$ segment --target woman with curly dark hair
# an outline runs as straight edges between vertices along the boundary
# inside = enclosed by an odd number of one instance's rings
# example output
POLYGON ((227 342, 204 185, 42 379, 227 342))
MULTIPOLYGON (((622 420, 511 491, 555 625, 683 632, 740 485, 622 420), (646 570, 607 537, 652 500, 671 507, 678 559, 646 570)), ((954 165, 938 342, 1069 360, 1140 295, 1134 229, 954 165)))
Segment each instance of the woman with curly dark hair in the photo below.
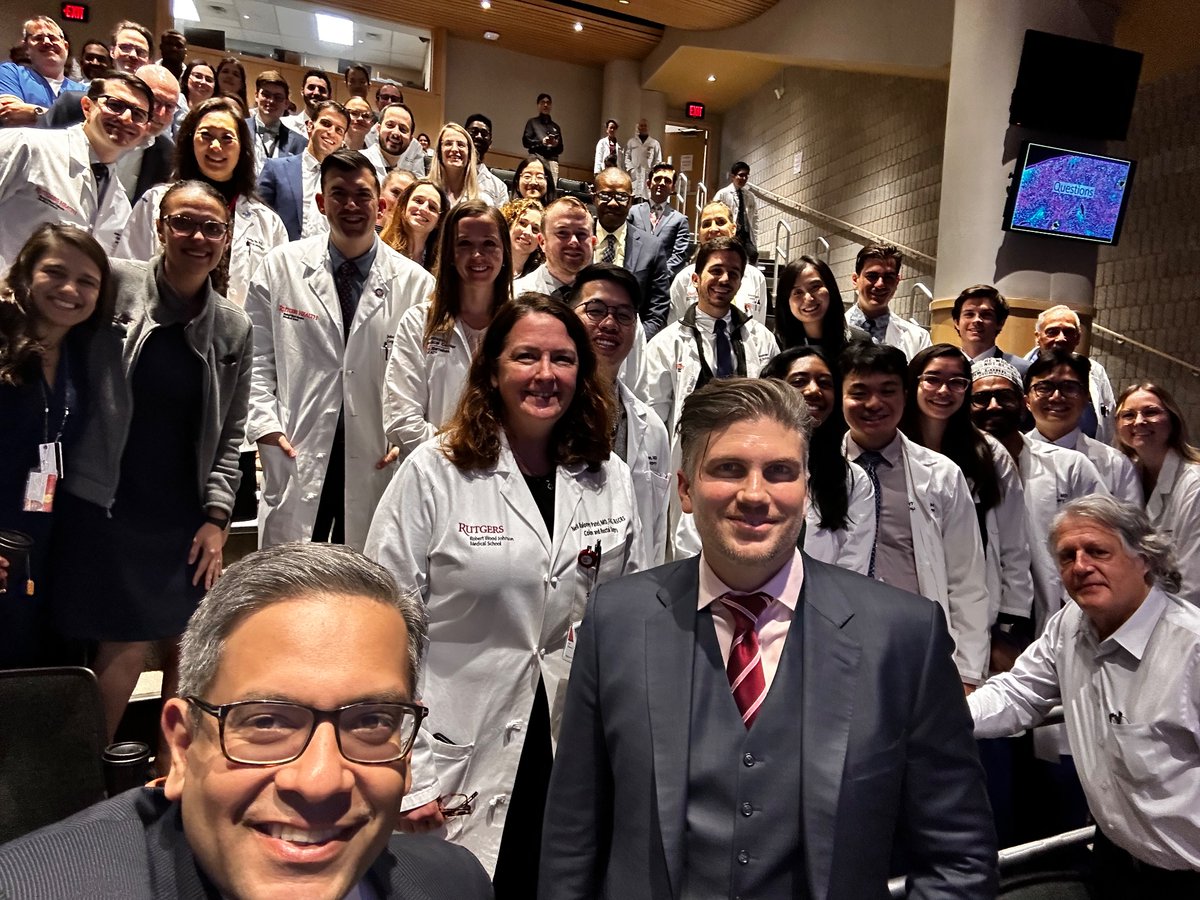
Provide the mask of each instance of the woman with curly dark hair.
POLYGON ((421 593, 430 613, 430 639, 417 692, 432 709, 413 760, 413 784, 400 825, 407 831, 441 828, 447 838, 470 848, 495 875, 496 897, 534 897, 543 808, 552 759, 551 734, 556 731, 574 647, 574 632, 594 586, 645 566, 629 469, 611 450, 613 411, 584 324, 567 305, 546 295, 527 293, 500 307, 474 360, 457 411, 441 434, 419 446, 401 467, 377 508, 365 551, 392 571, 402 589, 421 593))
POLYGON ((0 296, 0 530, 19 533, 0 540, 0 544, 27 543, 26 556, 14 553, 12 564, 0 556, 0 561, 0 633, 0 669, 59 662, 44 596, 46 551, 52 523, 53 497, 61 477, 69 477, 70 458, 61 449, 73 443, 83 420, 86 339, 109 277, 108 261, 101 246, 82 230, 70 225, 45 224, 36 229, 12 263, 0 296), (50 446, 49 459, 41 451, 50 446))

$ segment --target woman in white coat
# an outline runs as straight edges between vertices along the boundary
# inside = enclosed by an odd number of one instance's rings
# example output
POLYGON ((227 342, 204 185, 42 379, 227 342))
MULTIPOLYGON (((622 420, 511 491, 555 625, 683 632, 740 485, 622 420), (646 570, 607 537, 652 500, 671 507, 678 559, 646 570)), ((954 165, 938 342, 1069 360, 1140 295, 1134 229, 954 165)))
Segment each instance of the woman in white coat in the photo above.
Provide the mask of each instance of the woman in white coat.
MULTIPOLYGON (((228 254, 228 276, 227 299, 244 306, 246 292, 254 269, 270 249, 288 243, 287 232, 280 217, 257 197, 252 137, 245 120, 237 115, 235 106, 227 98, 212 98, 194 106, 180 126, 176 136, 176 179, 203 181, 213 186, 224 198, 233 211, 233 235, 228 254)), ((157 227, 161 199, 169 185, 163 184, 149 189, 135 205, 114 256, 148 261, 163 250, 157 227)))
MULTIPOLYGON (((972 491, 985 558, 985 578, 989 601, 989 625, 994 629, 1000 616, 1002 625, 1029 619, 1033 593, 1030 547, 1024 493, 1020 475, 1010 454, 999 443, 973 426, 970 414, 971 366, 960 348, 941 342, 917 353, 909 364, 906 388, 906 406, 902 429, 912 441, 949 458, 961 469, 972 491)), ((992 654, 992 670, 1008 670, 1022 647, 1013 645, 1002 655, 992 654)))
POLYGON ((378 506, 365 551, 394 573, 401 588, 419 592, 429 608, 430 632, 418 693, 431 709, 412 759, 413 782, 400 826, 406 830, 442 829, 447 838, 470 848, 494 875, 498 898, 535 896, 542 815, 556 733, 575 644, 574 633, 594 586, 642 567, 642 544, 629 470, 610 450, 613 411, 584 326, 566 304, 544 295, 526 294, 500 308, 475 358, 463 397, 444 433, 419 447, 403 464, 378 506))
POLYGON ((1133 460, 1141 478, 1147 513, 1155 527, 1172 539, 1182 580, 1179 596, 1200 605, 1200 450, 1189 442, 1187 428, 1179 405, 1167 390, 1153 383, 1141 383, 1126 388, 1116 400, 1117 446, 1133 460))
POLYGON ((465 385, 474 352, 481 343, 499 306, 511 299, 512 261, 507 226, 499 210, 480 200, 462 202, 451 211, 445 225, 442 263, 438 268, 435 291, 430 298, 406 310, 398 325, 386 371, 383 403, 385 432, 404 458, 432 435, 453 415, 465 385))

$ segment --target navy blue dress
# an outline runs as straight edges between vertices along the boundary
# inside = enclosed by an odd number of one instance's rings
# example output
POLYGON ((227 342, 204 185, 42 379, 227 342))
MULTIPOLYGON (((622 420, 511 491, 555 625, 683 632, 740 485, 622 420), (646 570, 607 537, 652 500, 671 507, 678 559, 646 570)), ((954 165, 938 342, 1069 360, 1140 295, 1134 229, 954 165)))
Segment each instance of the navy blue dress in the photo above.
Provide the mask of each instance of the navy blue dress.
POLYGON ((191 583, 196 568, 186 562, 193 537, 206 518, 196 477, 198 445, 204 399, 205 364, 187 343, 183 322, 155 328, 145 340, 132 376, 133 411, 111 515, 99 506, 69 494, 60 494, 54 556, 54 604, 59 628, 70 637, 87 640, 128 642, 156 640, 180 635, 205 590, 191 583))
MULTIPOLYGON (((39 444, 57 439, 64 444, 64 477, 70 477, 70 446, 81 430, 85 393, 78 379, 83 370, 83 342, 70 336, 63 343, 53 388, 44 381, 38 358, 23 375, 22 385, 0 385, 0 529, 23 531, 34 540, 26 571, 10 569, 7 593, 0 595, 0 669, 56 664, 70 662, 53 629, 47 594, 47 563, 54 513, 23 511, 25 485, 30 470, 39 467, 39 444), (33 581, 34 594, 26 594, 26 581, 33 581)), ((59 490, 54 507, 62 495, 59 490)))

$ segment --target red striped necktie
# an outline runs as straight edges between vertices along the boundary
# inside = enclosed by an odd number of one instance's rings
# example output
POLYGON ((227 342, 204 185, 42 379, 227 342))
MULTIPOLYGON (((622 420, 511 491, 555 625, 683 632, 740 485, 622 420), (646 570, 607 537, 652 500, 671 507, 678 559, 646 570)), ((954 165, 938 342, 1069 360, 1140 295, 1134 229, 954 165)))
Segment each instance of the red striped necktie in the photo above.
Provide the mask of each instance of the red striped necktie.
POLYGON ((752 594, 738 594, 728 593, 717 599, 733 614, 734 633, 727 665, 727 673, 734 698, 747 730, 752 725, 767 692, 758 634, 756 628, 757 620, 773 599, 770 595, 760 592, 752 594))

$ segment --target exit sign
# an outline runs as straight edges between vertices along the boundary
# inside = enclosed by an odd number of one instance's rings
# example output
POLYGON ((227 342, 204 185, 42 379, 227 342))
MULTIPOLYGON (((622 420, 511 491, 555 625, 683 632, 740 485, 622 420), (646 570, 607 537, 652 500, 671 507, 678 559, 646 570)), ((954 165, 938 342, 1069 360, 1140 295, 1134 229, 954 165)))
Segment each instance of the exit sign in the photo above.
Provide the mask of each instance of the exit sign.
POLYGON ((685 114, 688 119, 694 119, 698 120, 704 118, 705 111, 705 107, 703 103, 695 102, 688 102, 685 108, 685 114))
POLYGON ((90 17, 88 5, 76 3, 62 3, 61 8, 61 15, 64 20, 79 22, 88 22, 90 17))

